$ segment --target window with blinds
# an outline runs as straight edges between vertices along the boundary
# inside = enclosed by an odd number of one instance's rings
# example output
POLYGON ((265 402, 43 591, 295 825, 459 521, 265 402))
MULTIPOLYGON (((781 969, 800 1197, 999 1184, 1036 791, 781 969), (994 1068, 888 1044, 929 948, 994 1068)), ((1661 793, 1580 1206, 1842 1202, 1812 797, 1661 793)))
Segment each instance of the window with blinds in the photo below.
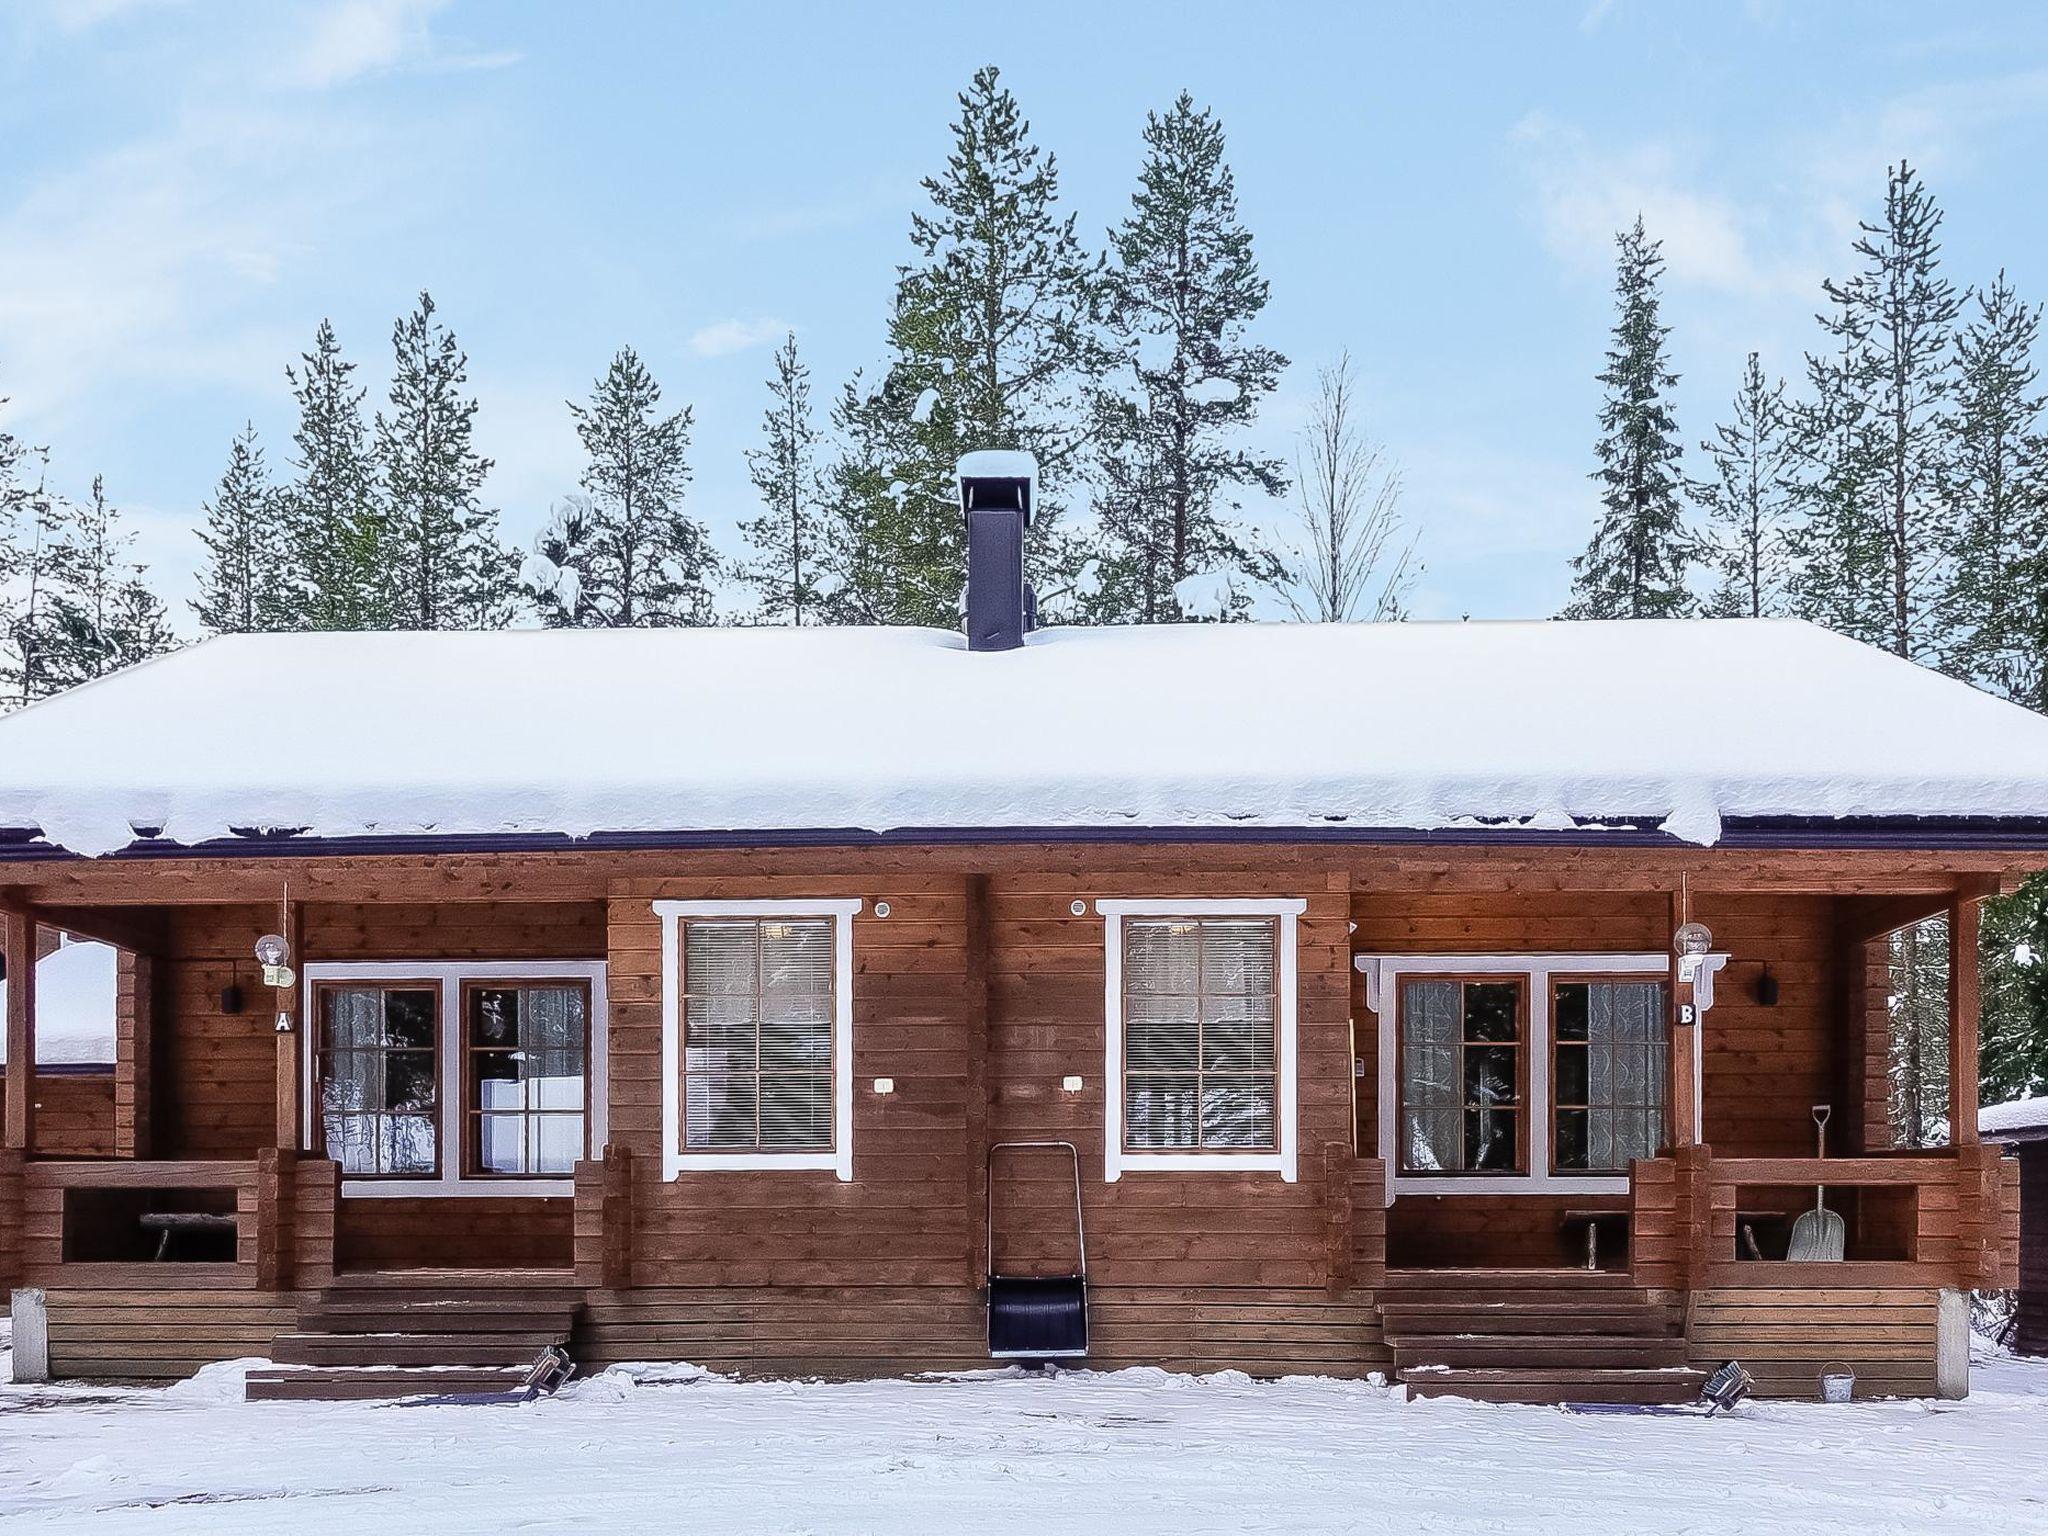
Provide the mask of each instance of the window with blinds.
POLYGON ((589 1031, 589 987, 583 981, 473 982, 464 992, 467 1039, 467 1172, 484 1175, 560 1175, 573 1173, 575 1162, 585 1155, 586 1072, 589 1031))
POLYGON ((1403 982, 1400 991, 1401 1172, 1518 1172, 1523 1170, 1523 1066, 1525 985, 1522 980, 1417 979, 1403 982))
POLYGON ((1124 1144, 1130 1151, 1271 1150, 1277 1145, 1276 1033, 1277 928, 1270 919, 1127 919, 1123 926, 1123 1064, 1124 1144))
POLYGON ((1655 1157, 1665 1136, 1666 992, 1662 980, 1561 980, 1553 983, 1553 1167, 1564 1172, 1626 1172, 1632 1159, 1655 1157))
POLYGON ((684 1142, 689 1149, 720 1151, 830 1150, 833 1144, 834 933, 831 919, 690 919, 683 932, 684 1142))
POLYGON ((317 1087, 326 1152, 345 1176, 432 1176, 438 1170, 438 1050, 439 990, 437 984, 331 985, 318 988, 317 1087))

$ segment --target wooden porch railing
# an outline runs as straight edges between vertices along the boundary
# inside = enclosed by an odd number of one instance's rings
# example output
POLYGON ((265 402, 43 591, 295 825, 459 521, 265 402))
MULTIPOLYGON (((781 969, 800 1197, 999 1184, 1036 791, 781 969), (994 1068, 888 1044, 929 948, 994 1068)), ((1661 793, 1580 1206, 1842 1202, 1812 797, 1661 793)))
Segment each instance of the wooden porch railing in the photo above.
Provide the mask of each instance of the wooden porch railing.
POLYGON ((0 1158, 0 1278, 9 1283, 115 1288, 198 1287, 221 1289, 285 1290, 324 1283, 332 1274, 334 1164, 269 1147, 250 1160, 53 1160, 0 1158), (231 1207, 236 1224, 233 1260, 162 1263, 142 1254, 148 1243, 124 1226, 139 1223, 139 1207, 125 1210, 119 1196, 143 1197, 171 1191, 200 1191, 231 1207), (115 1197, 102 1214, 72 1210, 73 1236, 131 1240, 137 1256, 99 1259, 67 1250, 67 1213, 82 1196, 101 1192, 115 1197))
POLYGON ((1639 1284, 1656 1288, 1908 1286, 1966 1289, 2013 1285, 2017 1267, 2017 1181, 1994 1148, 1970 1144, 1918 1152, 1832 1158, 1719 1158, 1704 1146, 1683 1148, 1670 1157, 1638 1161, 1632 1171, 1631 1268, 1639 1284), (1850 1257, 1840 1262, 1813 1263, 1739 1257, 1741 1191, 1800 1192, 1797 1209, 1807 1209, 1816 1186, 1834 1193, 1830 1207, 1851 1217, 1850 1257), (1884 1204, 1850 1211, 1864 1192, 1877 1192, 1884 1204), (1880 1256, 1856 1256, 1858 1246, 1896 1249, 1880 1256))

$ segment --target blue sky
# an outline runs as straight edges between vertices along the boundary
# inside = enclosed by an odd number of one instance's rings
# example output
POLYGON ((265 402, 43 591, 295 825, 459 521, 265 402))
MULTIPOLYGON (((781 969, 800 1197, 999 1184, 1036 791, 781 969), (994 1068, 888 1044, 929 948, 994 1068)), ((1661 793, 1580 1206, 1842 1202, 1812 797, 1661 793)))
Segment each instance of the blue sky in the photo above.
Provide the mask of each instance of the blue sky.
POLYGON ((728 549, 752 507, 741 453, 755 442, 771 343, 794 326, 825 396, 853 369, 880 361, 886 299, 922 177, 943 161, 956 92, 980 63, 996 61, 1061 168, 1066 201, 1095 240, 1128 204, 1144 114, 1185 87, 1219 112, 1272 297, 1262 335, 1296 361, 1259 431, 1267 447, 1288 452, 1319 363, 1348 348, 1364 380, 1373 430, 1400 464, 1427 571, 1414 600, 1423 616, 1527 616, 1555 611, 1594 513, 1588 470, 1615 229, 1640 211, 1665 243, 1682 427, 1691 443, 1708 433, 1751 346, 1776 370, 1796 373, 1823 275, 1845 271, 1855 220, 1877 209, 1889 160, 1918 163, 1945 209, 1948 270, 1961 283, 2005 269, 2029 299, 2048 298, 2048 7, 1651 3, 1647 0, 1411 7, 1060 3, 1009 6, 561 4, 356 0, 300 5, 164 0, 17 0, 0 18, 0 384, 13 429, 50 447, 60 488, 82 495, 96 469, 143 529, 143 551, 174 598, 190 592, 194 520, 241 422, 252 418, 280 465, 292 422, 283 370, 329 315, 376 397, 386 376, 391 322, 425 286, 470 353, 493 499, 522 545, 579 469, 568 411, 619 346, 631 343, 697 417, 693 506, 728 549))

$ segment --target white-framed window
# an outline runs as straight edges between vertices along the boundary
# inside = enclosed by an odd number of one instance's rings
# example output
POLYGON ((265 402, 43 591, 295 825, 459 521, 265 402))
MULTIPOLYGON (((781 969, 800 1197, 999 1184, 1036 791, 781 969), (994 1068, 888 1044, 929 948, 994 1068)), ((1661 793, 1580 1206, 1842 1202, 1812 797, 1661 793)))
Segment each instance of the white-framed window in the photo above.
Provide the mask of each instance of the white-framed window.
MULTIPOLYGON (((1367 1004, 1378 1020, 1378 1153, 1389 1169, 1388 1195, 1479 1193, 1619 1194, 1628 1192, 1628 1160, 1656 1154, 1666 1139, 1669 957, 1655 953, 1358 955, 1353 963, 1365 978, 1367 1004)), ((1694 989, 1698 1021, 1683 1031, 1693 1055, 1694 1123, 1698 1124, 1701 1040, 1714 977, 1729 957, 1706 955, 1694 989)))
POLYGON ((1297 1083, 1297 920, 1307 903, 1301 898, 1098 899, 1094 907, 1105 923, 1105 1179, 1113 1183, 1132 1170, 1260 1170, 1294 1181, 1298 1170, 1297 1083))
POLYGON ((852 919, 864 904, 857 898, 702 901, 658 900, 651 905, 661 924, 663 1177, 672 1180, 685 1170, 830 1170, 841 1180, 852 1179, 852 919))
POLYGON ((344 1197, 573 1195, 573 1164, 602 1148, 606 1132, 605 961, 581 959, 536 961, 314 961, 303 967, 303 1146, 339 1162, 344 1197))

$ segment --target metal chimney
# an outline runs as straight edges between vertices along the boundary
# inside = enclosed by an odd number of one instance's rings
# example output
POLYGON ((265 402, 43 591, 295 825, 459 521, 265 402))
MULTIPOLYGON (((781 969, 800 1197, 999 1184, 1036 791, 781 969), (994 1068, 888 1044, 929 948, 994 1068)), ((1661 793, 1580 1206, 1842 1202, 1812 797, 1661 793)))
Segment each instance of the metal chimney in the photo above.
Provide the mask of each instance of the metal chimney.
POLYGON ((956 468, 967 541, 966 634, 970 651, 1018 649, 1035 623, 1035 602, 1024 581, 1025 537, 1034 505, 1037 465, 1027 452, 981 451, 962 456, 956 468))

